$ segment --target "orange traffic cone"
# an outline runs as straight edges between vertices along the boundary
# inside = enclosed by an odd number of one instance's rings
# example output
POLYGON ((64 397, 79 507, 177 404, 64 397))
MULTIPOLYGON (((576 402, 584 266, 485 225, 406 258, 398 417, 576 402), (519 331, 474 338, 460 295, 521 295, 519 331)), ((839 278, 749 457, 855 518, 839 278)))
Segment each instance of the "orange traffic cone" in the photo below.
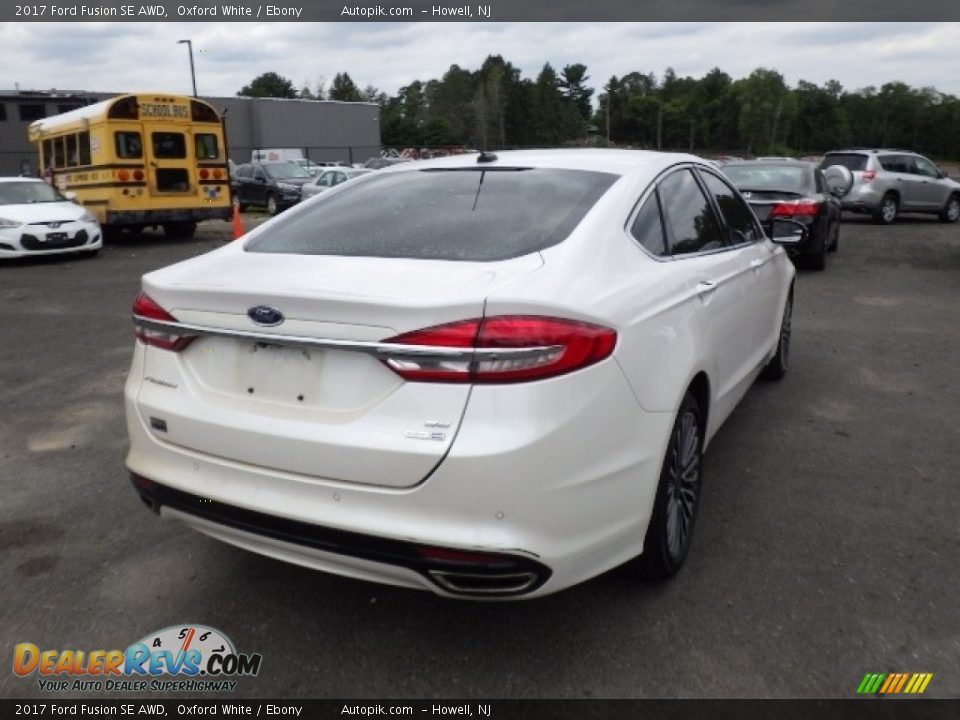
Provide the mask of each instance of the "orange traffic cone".
POLYGON ((233 206, 232 223, 233 239, 236 240, 245 234, 238 203, 234 203, 233 206))

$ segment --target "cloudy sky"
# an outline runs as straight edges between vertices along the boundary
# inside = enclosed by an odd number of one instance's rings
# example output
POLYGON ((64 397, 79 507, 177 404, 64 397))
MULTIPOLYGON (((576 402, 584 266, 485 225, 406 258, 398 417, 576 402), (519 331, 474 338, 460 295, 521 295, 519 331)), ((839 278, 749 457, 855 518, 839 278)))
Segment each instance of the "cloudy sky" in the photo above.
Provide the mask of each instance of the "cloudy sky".
POLYGON ((671 65, 679 75, 700 76, 716 65, 737 79, 762 66, 779 70, 791 85, 802 79, 819 83, 834 78, 849 90, 896 80, 960 95, 960 23, 558 23, 468 24, 287 23, 259 24, 170 22, 153 24, 113 23, 0 23, 0 89, 61 89, 107 91, 155 90, 190 93, 188 50, 175 42, 185 37, 193 40, 199 94, 208 96, 233 95, 258 74, 272 70, 292 80, 296 86, 311 85, 346 70, 360 87, 372 85, 391 94, 414 79, 438 78, 452 63, 474 70, 488 54, 500 54, 521 68, 525 77, 534 77, 546 61, 558 68, 577 61, 586 64, 594 87, 602 86, 610 76, 635 71, 661 73, 671 65))

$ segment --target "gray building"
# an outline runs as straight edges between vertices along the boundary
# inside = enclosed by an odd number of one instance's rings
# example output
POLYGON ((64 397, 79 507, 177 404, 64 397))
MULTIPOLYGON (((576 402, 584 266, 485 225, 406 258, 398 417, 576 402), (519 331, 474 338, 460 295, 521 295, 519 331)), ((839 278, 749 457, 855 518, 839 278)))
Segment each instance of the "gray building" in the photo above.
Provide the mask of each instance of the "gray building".
MULTIPOLYGON (((253 150, 269 148, 299 148, 312 161, 362 162, 380 153, 379 107, 374 103, 351 103, 315 100, 231 97, 203 97, 220 112, 225 112, 229 157, 236 163, 250 162, 253 150)), ((123 94, 118 92, 0 90, 0 175, 37 174, 36 149, 29 143, 27 131, 30 122, 123 94)))

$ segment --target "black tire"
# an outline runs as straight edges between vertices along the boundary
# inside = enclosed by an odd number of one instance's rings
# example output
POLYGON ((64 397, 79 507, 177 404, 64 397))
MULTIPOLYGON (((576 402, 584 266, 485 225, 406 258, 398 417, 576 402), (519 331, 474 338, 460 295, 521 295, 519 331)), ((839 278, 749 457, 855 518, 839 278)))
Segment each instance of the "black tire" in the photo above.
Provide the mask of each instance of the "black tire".
POLYGON ((688 554, 694 531, 699 503, 702 477, 702 456, 704 433, 701 410, 694 396, 688 391, 682 401, 670 437, 661 472, 652 514, 645 537, 643 554, 637 560, 639 572, 645 579, 662 580, 670 578, 680 570, 688 554))
POLYGON ((793 293, 791 288, 785 305, 776 352, 760 375, 761 379, 772 381, 777 381, 783 378, 788 371, 792 328, 792 315, 793 293))
POLYGON ((838 251, 839 243, 840 224, 839 220, 833 225, 832 238, 830 243, 828 247, 828 251, 834 253, 838 251))
POLYGON ((875 222, 882 225, 891 225, 896 221, 899 211, 899 202, 897 196, 892 193, 887 193, 882 199, 880 204, 874 213, 873 216, 875 222))
POLYGON ((101 225, 102 237, 104 242, 116 241, 120 237, 122 230, 119 226, 115 226, 101 225))
POLYGON ((939 218, 941 222, 950 223, 956 223, 960 218, 960 195, 956 194, 951 195, 943 209, 939 214, 939 218))
POLYGON ((174 239, 185 238, 191 238, 195 236, 196 230, 196 222, 182 221, 184 222, 177 222, 167 223, 162 226, 166 237, 174 239))
POLYGON ((821 271, 825 270, 827 263, 827 241, 825 238, 821 238, 817 244, 817 248, 814 252, 807 256, 807 260, 810 268, 817 271, 821 271))
POLYGON ((268 193, 265 201, 267 213, 272 216, 277 215, 280 211, 280 207, 275 195, 272 193, 268 193))

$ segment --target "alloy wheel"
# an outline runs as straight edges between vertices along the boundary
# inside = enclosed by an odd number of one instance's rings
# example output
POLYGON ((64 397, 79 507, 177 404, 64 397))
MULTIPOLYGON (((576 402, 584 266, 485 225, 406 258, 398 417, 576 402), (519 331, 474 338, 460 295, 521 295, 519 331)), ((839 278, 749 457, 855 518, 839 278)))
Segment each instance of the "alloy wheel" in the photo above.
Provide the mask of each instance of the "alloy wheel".
POLYGON ((960 199, 954 198, 948 203, 947 212, 947 217, 950 222, 956 222, 960 217, 960 199))
POLYGON ((691 536, 699 489, 700 467, 700 431, 698 417, 692 409, 687 409, 681 418, 671 443, 666 504, 666 523, 667 545, 671 558, 675 561, 681 561, 686 553, 691 536))
POLYGON ((896 201, 891 198, 888 198, 884 200, 881 210, 881 213, 884 221, 887 223, 891 223, 896 219, 897 208, 896 201))

